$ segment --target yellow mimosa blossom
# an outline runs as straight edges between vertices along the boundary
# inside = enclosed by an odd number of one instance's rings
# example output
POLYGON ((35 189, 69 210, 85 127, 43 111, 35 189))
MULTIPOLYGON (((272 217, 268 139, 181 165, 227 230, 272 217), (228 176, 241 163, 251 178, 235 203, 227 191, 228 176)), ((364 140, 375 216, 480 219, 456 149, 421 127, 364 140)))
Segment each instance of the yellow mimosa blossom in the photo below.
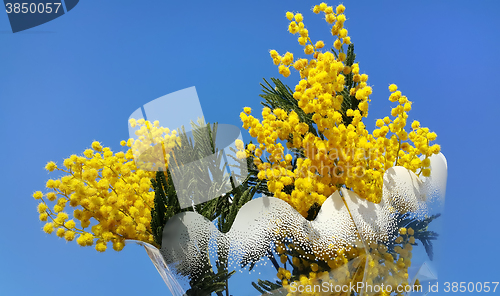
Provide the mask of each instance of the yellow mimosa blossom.
POLYGON ((333 51, 320 49, 324 46, 323 41, 314 42, 305 26, 299 30, 296 21, 303 22, 303 15, 295 14, 295 21, 291 12, 287 13, 287 17, 290 21, 289 30, 292 34, 300 33, 299 44, 303 46, 305 54, 314 56, 305 58, 295 58, 293 54, 288 52, 282 57, 274 50, 269 51, 281 74, 288 78, 290 65, 299 72, 301 79, 294 89, 293 98, 303 114, 299 114, 293 110, 271 109, 267 107, 262 110, 262 120, 255 118, 247 108, 241 115, 243 126, 258 143, 255 150, 248 150, 256 158, 260 158, 263 152, 268 154, 267 160, 254 161, 260 171, 258 178, 267 180, 269 190, 275 197, 285 200, 305 217, 313 204, 322 204, 324 200, 340 187, 351 189, 361 197, 375 203, 380 202, 382 194, 383 174, 388 168, 398 165, 427 177, 430 173, 428 157, 441 151, 439 145, 430 145, 437 135, 415 122, 411 125, 412 131, 405 130, 412 103, 400 92, 395 84, 388 86, 391 93, 389 100, 398 104, 391 110, 391 117, 376 120, 376 128, 370 133, 362 119, 367 118, 372 88, 368 84, 368 75, 360 73, 360 68, 343 46, 350 44, 351 40, 345 27, 346 18, 344 5, 339 5, 335 9, 323 3, 314 7, 313 11, 317 13, 324 12, 327 23, 332 23, 331 32, 334 38, 333 51), (294 169, 292 157, 287 157, 286 148, 301 151, 302 156, 297 158, 294 169), (290 192, 285 192, 284 188, 287 184, 294 184, 294 189, 290 192), (302 122, 305 115, 311 118, 313 125, 302 122), (345 108, 346 103, 353 108, 345 108))
POLYGON ((45 168, 49 171, 58 171, 64 174, 58 179, 47 181, 46 186, 50 191, 43 195, 41 191, 34 192, 33 197, 42 201, 38 206, 41 221, 48 221, 42 230, 51 234, 57 228, 56 235, 70 241, 76 240, 80 246, 95 246, 96 250, 102 252, 106 250, 108 241, 112 243, 116 251, 123 249, 125 239, 133 239, 155 244, 150 228, 151 212, 154 205, 154 193, 151 187, 150 179, 154 177, 155 171, 160 167, 166 170, 168 163, 168 152, 180 142, 175 131, 160 127, 158 122, 151 123, 147 121, 130 119, 130 125, 137 128, 136 134, 137 138, 121 141, 121 145, 130 147, 126 152, 114 152, 97 141, 92 142, 91 149, 86 149, 82 156, 72 155, 63 161, 63 166, 59 167, 53 162, 49 162, 45 168), (161 149, 160 153, 148 151, 154 144, 161 149), (47 202, 53 202, 57 200, 52 209, 48 207, 47 202), (139 156, 139 162, 133 156, 139 156))

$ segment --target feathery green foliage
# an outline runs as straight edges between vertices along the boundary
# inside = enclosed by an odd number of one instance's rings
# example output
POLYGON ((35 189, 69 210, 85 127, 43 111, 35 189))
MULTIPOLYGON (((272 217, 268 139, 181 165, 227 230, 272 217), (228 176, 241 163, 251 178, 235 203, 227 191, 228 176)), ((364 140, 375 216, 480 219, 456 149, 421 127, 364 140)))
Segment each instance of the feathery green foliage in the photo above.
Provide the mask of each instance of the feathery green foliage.
MULTIPOLYGON (((433 260, 433 254, 434 256, 432 241, 437 239, 439 235, 437 232, 428 230, 428 227, 431 222, 441 216, 440 213, 427 217, 423 219, 411 216, 411 213, 407 213, 403 214, 400 214, 395 218, 399 221, 398 226, 396 231, 403 227, 408 228, 412 228, 414 231, 414 238, 420 240, 423 245, 430 260, 433 260)), ((394 252, 393 249, 394 244, 389 244, 388 246, 390 252, 394 252)), ((393 234, 394 238, 397 235, 393 234)), ((416 242, 414 245, 418 245, 416 242)))
MULTIPOLYGON (((217 123, 212 126, 199 121, 197 125, 193 123, 193 141, 183 129, 179 136, 181 140, 181 145, 173 149, 169 159, 180 164, 195 160, 201 160, 200 165, 180 172, 175 170, 176 174, 182 173, 176 179, 186 183, 178 184, 179 190, 188 190, 180 193, 198 196, 219 192, 223 189, 231 189, 217 198, 184 209, 180 208, 176 189, 173 182, 171 169, 168 173, 160 171, 156 173, 156 178, 151 180, 155 193, 155 206, 151 213, 152 218, 151 225, 155 242, 161 248, 163 229, 170 218, 182 212, 189 211, 195 211, 215 224, 219 230, 224 233, 229 231, 241 207, 253 198, 257 193, 269 195, 265 181, 259 180, 257 176, 258 171, 251 158, 239 159, 229 154, 240 170, 249 172, 240 186, 236 186, 233 177, 229 178, 229 182, 224 177, 226 164, 222 152, 218 150, 215 144, 217 129, 217 123), (209 192, 198 192, 199 188, 207 188, 198 184, 210 184, 209 192), (210 158, 205 157, 213 154, 217 156, 210 158)), ((185 293, 188 295, 209 295, 214 292, 220 296, 224 295, 229 296, 228 281, 235 271, 229 272, 227 258, 218 253, 217 273, 214 272, 209 260, 197 276, 189 276, 191 288, 185 293)))

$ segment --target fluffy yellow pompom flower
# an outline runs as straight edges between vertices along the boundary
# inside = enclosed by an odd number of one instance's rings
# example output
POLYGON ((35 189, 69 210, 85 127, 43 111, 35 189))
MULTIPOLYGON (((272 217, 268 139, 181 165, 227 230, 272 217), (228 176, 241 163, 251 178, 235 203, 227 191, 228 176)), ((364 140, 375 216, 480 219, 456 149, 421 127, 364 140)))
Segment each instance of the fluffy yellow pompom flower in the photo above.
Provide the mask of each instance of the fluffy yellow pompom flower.
POLYGON ((64 225, 66 228, 71 229, 75 228, 76 226, 76 222, 75 224, 74 220, 71 220, 67 221, 64 225))
POLYGON ((344 28, 339 31, 339 35, 337 35, 341 38, 343 38, 347 37, 348 32, 347 29, 344 28))
POLYGON ((50 223, 46 223, 43 228, 43 231, 49 234, 51 234, 54 230, 53 223, 49 222, 50 223))
POLYGON ((245 159, 246 157, 246 153, 243 151, 239 151, 236 153, 236 157, 239 159, 245 159))
POLYGON ((107 247, 107 246, 104 242, 100 242, 96 244, 95 249, 100 252, 102 252, 106 251, 107 247))
POLYGON ((346 18, 344 14, 341 14, 337 16, 337 21, 341 24, 343 24, 346 20, 346 18))
POLYGON ((75 237, 75 232, 71 231, 66 231, 64 235, 65 240, 68 241, 73 241, 75 237))
POLYGON ((304 46, 307 42, 307 38, 305 38, 301 36, 301 37, 298 38, 298 42, 299 44, 304 46))
POLYGON ((37 208, 38 212, 38 213, 43 214, 41 213, 45 213, 45 212, 48 208, 48 206, 43 202, 39 204, 37 208))
POLYGON ((286 52, 281 61, 284 65, 288 66, 289 65, 293 62, 293 54, 288 52, 286 52))
POLYGON ((44 198, 43 197, 43 193, 41 191, 37 191, 33 194, 33 198, 37 200, 40 199, 44 198))
POLYGON ((283 75, 284 77, 288 77, 290 75, 290 71, 289 68, 283 65, 280 65, 279 68, 279 73, 283 75))
POLYGON ((46 170, 50 172, 55 171, 53 170, 57 169, 57 165, 52 161, 50 161, 50 163, 49 161, 45 167, 46 170))
POLYGON ((342 46, 342 42, 338 39, 336 41, 335 39, 334 45, 333 45, 335 49, 339 50, 342 46))
POLYGON ((299 23, 303 21, 303 17, 302 14, 298 13, 293 17, 295 17, 295 21, 299 23))
POLYGON ((286 18, 291 21, 294 17, 294 14, 291 12, 287 12, 286 14, 286 18))
POLYGON ((275 50, 270 50, 270 55, 272 59, 273 57, 273 59, 279 56, 278 52, 275 50))
POLYGON ((341 4, 336 7, 336 12, 337 14, 341 14, 344 13, 345 9, 345 6, 341 4))
POLYGON ((389 87, 389 91, 392 92, 398 91, 397 90, 397 85, 395 84, 391 84, 389 87))
POLYGON ((427 139, 430 141, 434 141, 437 137, 436 133, 434 132, 429 133, 427 135, 427 139))
POLYGON ((420 126, 420 122, 415 120, 411 125, 412 129, 418 129, 420 126))
POLYGON ((65 234, 66 230, 63 228, 58 228, 56 232, 56 235, 59 237, 63 237, 65 234))
POLYGON ((121 251, 125 245, 124 242, 121 241, 117 241, 113 243, 113 249, 116 251, 121 251))
POLYGON ((102 147, 100 143, 98 141, 94 141, 92 144, 92 148, 97 151, 100 152, 102 151, 102 147))
POLYGON ((334 23, 336 20, 336 19, 335 15, 331 14, 327 14, 325 17, 326 22, 328 22, 330 24, 334 23))
POLYGON ((314 47, 311 45, 307 45, 304 49, 305 54, 309 55, 313 53, 314 51, 314 47))
POLYGON ((51 201, 55 201, 55 200, 57 197, 56 193, 54 192, 48 192, 46 195, 48 200, 51 201))
POLYGON ((298 32, 299 32, 300 28, 295 21, 293 21, 289 24, 289 28, 288 29, 290 33, 295 34, 298 32))
POLYGON ((235 145, 238 150, 243 150, 244 148, 244 144, 242 140, 238 139, 236 140, 235 141, 235 145))

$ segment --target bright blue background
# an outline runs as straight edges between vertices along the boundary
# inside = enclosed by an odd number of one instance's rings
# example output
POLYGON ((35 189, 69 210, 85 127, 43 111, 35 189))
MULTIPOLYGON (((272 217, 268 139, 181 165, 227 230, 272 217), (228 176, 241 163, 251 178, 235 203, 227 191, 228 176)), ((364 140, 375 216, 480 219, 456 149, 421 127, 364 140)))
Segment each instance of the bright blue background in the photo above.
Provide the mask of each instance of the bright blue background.
MULTIPOLYGON (((287 10, 302 12, 313 39, 324 38, 326 44, 331 44, 328 25, 309 10, 316 3, 301 1, 94 1, 80 1, 71 12, 53 21, 25 32, 12 34, 6 13, 0 13, 0 154, 3 158, 0 174, 1 201, 0 224, 2 228, 0 248, 0 295, 154 295, 169 295, 168 290, 143 250, 137 246, 129 246, 119 253, 110 250, 103 254, 42 232, 32 193, 43 188, 50 175, 43 169, 48 160, 62 163, 63 158, 75 153, 81 153, 96 139, 118 151, 120 140, 128 138, 127 117, 143 104, 164 95, 191 86, 196 86, 206 119, 240 126, 239 113, 245 105, 259 110, 261 78, 280 77, 267 52, 271 49, 301 53, 301 48, 294 37, 286 31, 288 23, 284 16, 287 10)), ((410 116, 436 132, 449 166, 446 206, 442 237, 444 250, 440 267, 440 290, 445 281, 500 281, 498 247, 499 173, 497 120, 500 109, 498 85, 499 77, 499 2, 491 1, 347 1, 347 26, 353 41, 362 72, 367 73, 374 90, 368 124, 373 129, 375 120, 390 113, 388 85, 395 82, 414 104, 410 116)), ((296 75, 282 81, 293 87, 297 81, 296 75)))

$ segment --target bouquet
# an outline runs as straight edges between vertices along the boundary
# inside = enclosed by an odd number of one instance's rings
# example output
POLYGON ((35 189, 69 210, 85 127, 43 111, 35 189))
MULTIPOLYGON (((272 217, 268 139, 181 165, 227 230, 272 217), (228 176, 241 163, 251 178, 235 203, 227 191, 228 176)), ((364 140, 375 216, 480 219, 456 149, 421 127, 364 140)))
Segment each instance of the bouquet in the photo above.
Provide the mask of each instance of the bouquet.
POLYGON ((275 77, 263 82, 261 119, 256 118, 250 107, 244 107, 240 115, 241 121, 253 140, 246 144, 239 138, 228 145, 227 134, 233 133, 228 126, 205 123, 202 118, 192 118, 191 131, 183 129, 173 130, 142 118, 131 118, 129 124, 136 134, 120 144, 126 148, 126 152, 115 152, 96 141, 80 155, 72 155, 60 165, 50 161, 45 168, 49 171, 59 171, 63 176, 46 181, 47 193, 35 192, 40 220, 46 222, 42 230, 83 246, 94 246, 97 251, 104 252, 110 244, 118 252, 128 243, 142 244, 173 295, 399 295, 424 291, 435 279, 433 243, 438 237, 434 220, 440 216, 444 200, 447 166, 438 144, 433 144, 437 135, 416 121, 408 124, 408 115, 413 103, 392 83, 389 100, 395 104, 389 116, 375 120, 376 128, 370 133, 363 121, 367 117, 372 89, 368 83, 368 75, 360 73, 352 41, 345 26, 344 5, 333 7, 323 3, 313 7, 314 14, 322 14, 331 28, 333 47, 325 49, 325 41, 311 39, 302 14, 287 12, 288 31, 297 36, 304 53, 300 59, 290 52, 281 54, 271 49, 270 55, 280 74, 287 78, 295 70, 301 77, 293 89, 275 77))

